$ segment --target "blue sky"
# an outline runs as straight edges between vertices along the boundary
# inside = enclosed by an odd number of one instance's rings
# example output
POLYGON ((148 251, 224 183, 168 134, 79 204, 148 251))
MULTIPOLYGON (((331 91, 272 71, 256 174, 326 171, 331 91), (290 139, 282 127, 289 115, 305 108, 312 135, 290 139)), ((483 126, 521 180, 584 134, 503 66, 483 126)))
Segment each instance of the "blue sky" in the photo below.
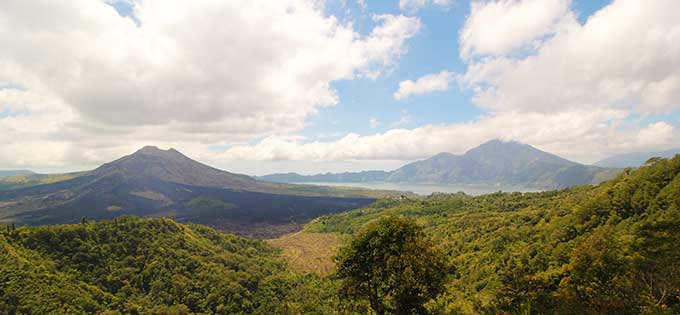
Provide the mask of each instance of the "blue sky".
POLYGON ((23 7, 0 2, 0 23, 11 26, 11 32, 0 32, 0 39, 9 44, 0 53, 0 144, 0 169, 27 168, 50 172, 91 168, 147 145, 178 149, 191 157, 227 170, 256 175, 292 171, 304 173, 389 169, 442 152, 462 153, 490 139, 516 140, 579 162, 590 163, 615 154, 680 147, 680 63, 677 58, 680 23, 680 4, 675 1, 496 0, 292 1, 221 1, 106 0, 98 1, 68 0, 46 4, 28 1, 23 7))
MULTIPOLYGON (((331 83, 332 88, 337 91, 340 102, 335 106, 321 108, 318 114, 308 117, 305 127, 299 134, 311 140, 331 140, 339 138, 350 132, 366 135, 385 131, 397 127, 410 128, 427 124, 440 124, 471 121, 485 112, 470 102, 471 93, 454 86, 446 91, 420 96, 416 96, 397 101, 392 96, 401 81, 418 78, 427 74, 445 70, 461 73, 465 72, 466 64, 459 57, 457 34, 463 25, 470 10, 470 1, 458 1, 446 7, 436 6, 428 6, 406 14, 417 16, 423 24, 422 29, 408 44, 408 51, 387 75, 381 76, 376 79, 361 77, 351 80, 335 81, 331 83), (374 117, 380 124, 372 129, 368 121, 374 117), (410 118, 407 123, 398 123, 405 116, 410 118)), ((357 1, 328 1, 326 8, 326 14, 334 16, 345 23, 351 23, 358 33, 367 35, 376 25, 371 16, 378 14, 405 14, 399 9, 399 1, 369 1, 363 10, 357 1)), ((608 4, 608 0, 579 0, 572 2, 572 8, 578 13, 579 21, 584 22, 590 15, 608 4)), ((112 3, 121 15, 131 17, 132 11, 129 3, 121 1, 112 3)))
MULTIPOLYGON (((391 130, 406 112, 413 121, 398 127, 414 127, 427 124, 440 124, 470 121, 483 114, 485 111, 473 105, 470 100, 471 93, 453 86, 447 91, 420 96, 414 96, 398 101, 393 99, 392 95, 398 88, 400 81, 418 78, 427 74, 445 70, 461 73, 465 72, 466 64, 459 58, 457 35, 471 9, 468 1, 459 1, 447 7, 429 6, 417 11, 415 15, 419 17, 423 24, 423 29, 408 45, 408 51, 391 74, 374 80, 365 78, 348 81, 333 82, 332 87, 338 91, 340 102, 337 106, 322 108, 318 115, 310 117, 302 134, 311 139, 332 135, 338 138, 345 135, 349 131, 364 135, 391 130), (371 128, 368 121, 373 116, 380 122, 378 128, 371 128)), ((348 6, 352 18, 358 29, 365 33, 369 33, 374 25, 371 19, 371 14, 401 14, 398 1, 368 1, 367 10, 363 12, 356 2, 348 1, 343 9, 341 2, 332 3, 328 11, 331 15, 346 17, 348 6)), ((572 7, 578 14, 579 19, 582 23, 593 13, 607 5, 611 1, 599 0, 574 1, 572 7)))

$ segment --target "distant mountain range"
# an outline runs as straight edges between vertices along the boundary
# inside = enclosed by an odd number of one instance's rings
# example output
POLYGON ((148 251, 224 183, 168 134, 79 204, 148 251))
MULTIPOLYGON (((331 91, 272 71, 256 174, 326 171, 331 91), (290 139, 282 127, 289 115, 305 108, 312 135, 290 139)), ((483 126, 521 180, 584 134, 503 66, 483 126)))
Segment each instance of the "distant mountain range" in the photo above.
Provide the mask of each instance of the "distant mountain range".
POLYGON ((0 170, 0 178, 14 176, 22 174, 33 174, 33 172, 29 170, 0 170))
POLYGON ((594 163, 594 165, 604 167, 624 168, 629 167, 637 168, 637 167, 641 166, 652 157, 671 158, 680 153, 680 148, 670 150, 654 152, 640 152, 617 155, 610 157, 594 163))
POLYGON ((529 145, 513 141, 507 142, 492 140, 470 150, 461 156, 448 153, 440 153, 428 159, 407 164, 400 168, 390 172, 380 171, 370 171, 351 173, 331 174, 331 173, 307 176, 292 173, 265 175, 258 179, 279 182, 377 182, 408 183, 453 184, 478 184, 511 185, 545 189, 563 188, 577 185, 598 183, 613 177, 621 170, 580 164, 537 149, 529 145))
POLYGON ((32 225, 80 222, 81 219, 108 219, 126 214, 148 217, 172 216, 179 220, 205 224, 224 230, 254 237, 268 237, 284 233, 320 215, 343 211, 363 206, 375 200, 370 194, 363 194, 360 190, 347 192, 310 186, 264 182, 247 176, 219 170, 193 160, 173 149, 163 150, 148 146, 132 154, 101 166, 93 171, 78 173, 74 177, 51 183, 0 191, 0 222, 13 222, 32 225))

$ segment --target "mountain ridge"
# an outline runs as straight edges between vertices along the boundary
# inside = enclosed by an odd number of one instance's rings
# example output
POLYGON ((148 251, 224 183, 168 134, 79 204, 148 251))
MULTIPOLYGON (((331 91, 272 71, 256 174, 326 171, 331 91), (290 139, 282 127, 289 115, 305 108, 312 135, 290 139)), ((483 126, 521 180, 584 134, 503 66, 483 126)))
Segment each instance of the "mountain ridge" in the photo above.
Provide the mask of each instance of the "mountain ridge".
POLYGON ((90 175, 100 176, 120 172, 125 176, 134 177, 152 176, 162 180, 181 184, 216 187, 227 186, 234 188, 246 188, 255 189, 259 188, 256 180, 246 175, 227 172, 196 161, 173 149, 163 150, 153 146, 145 146, 134 153, 105 164, 88 173, 90 175))
POLYGON ((446 184, 471 184, 516 185, 543 189, 562 188, 583 184, 595 184, 615 176, 618 170, 580 164, 516 141, 491 140, 469 150, 461 155, 443 152, 426 159, 409 163, 393 171, 369 171, 350 173, 351 176, 336 174, 322 174, 306 176, 295 174, 275 174, 258 177, 260 179, 281 182, 315 182, 348 182, 345 178, 367 178, 369 174, 375 174, 370 178, 375 182, 446 184))
POLYGON ((8 177, 25 174, 34 174, 34 172, 29 170, 0 170, 0 178, 8 177))
POLYGON ((172 216, 182 222, 202 223, 219 229, 253 237, 264 238, 292 231, 319 215, 349 210, 374 201, 375 197, 368 196, 361 191, 350 191, 348 195, 340 191, 306 186, 263 182, 247 176, 223 171, 198 162, 173 149, 165 150, 147 146, 131 154, 105 164, 95 169, 61 181, 0 191, 0 222, 36 225, 67 223, 75 223, 83 219, 110 219, 123 215, 134 215, 146 217, 172 216))

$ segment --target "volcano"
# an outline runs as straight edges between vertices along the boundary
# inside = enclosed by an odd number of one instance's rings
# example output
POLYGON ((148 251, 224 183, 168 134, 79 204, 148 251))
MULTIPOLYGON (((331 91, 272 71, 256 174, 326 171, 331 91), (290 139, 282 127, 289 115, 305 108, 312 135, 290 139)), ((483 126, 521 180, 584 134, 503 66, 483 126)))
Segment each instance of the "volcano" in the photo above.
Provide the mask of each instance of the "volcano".
POLYGON ((246 175, 232 173, 217 169, 194 160, 174 149, 164 150, 151 146, 147 146, 132 154, 103 165, 78 177, 60 182, 5 191, 0 191, 0 222, 34 225, 74 223, 90 220, 110 219, 123 215, 132 215, 146 217, 172 217, 179 221, 204 224, 226 231, 257 238, 272 237, 297 229, 310 220, 322 215, 340 212, 361 207, 373 202, 375 198, 358 196, 348 197, 331 193, 323 193, 301 186, 260 181, 246 175))

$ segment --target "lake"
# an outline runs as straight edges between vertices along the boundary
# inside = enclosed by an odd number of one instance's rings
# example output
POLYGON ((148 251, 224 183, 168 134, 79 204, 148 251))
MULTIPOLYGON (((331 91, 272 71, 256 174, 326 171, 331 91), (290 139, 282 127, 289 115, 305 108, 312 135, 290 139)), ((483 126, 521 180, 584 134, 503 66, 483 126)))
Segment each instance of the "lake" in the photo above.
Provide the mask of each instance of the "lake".
POLYGON ((463 192, 469 195, 480 195, 492 193, 500 191, 509 192, 532 192, 543 191, 539 189, 517 186, 501 186, 489 184, 423 184, 401 183, 371 182, 360 182, 352 183, 346 182, 342 183, 332 182, 305 182, 300 184, 327 186, 360 187, 360 188, 386 190, 409 191, 421 195, 428 195, 437 192, 450 193, 463 192))

